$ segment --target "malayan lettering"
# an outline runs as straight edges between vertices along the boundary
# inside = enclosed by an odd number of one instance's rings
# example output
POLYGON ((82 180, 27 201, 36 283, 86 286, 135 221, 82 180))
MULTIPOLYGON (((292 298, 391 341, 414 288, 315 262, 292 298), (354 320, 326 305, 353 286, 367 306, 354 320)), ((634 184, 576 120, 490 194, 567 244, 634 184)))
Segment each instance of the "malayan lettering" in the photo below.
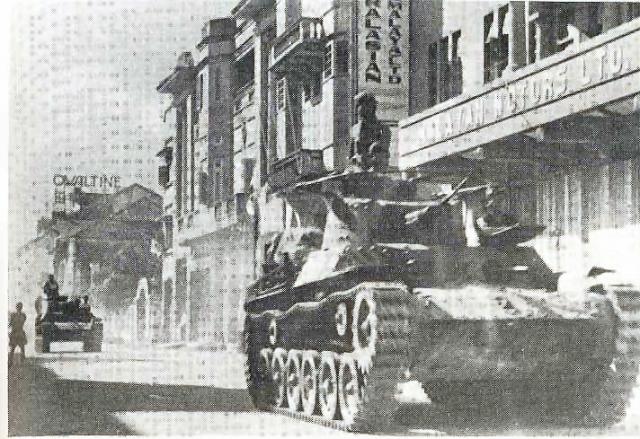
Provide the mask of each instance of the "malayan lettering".
POLYGON ((401 26, 402 20, 401 14, 402 6, 402 0, 389 0, 388 4, 389 10, 389 18, 388 22, 389 26, 389 38, 391 42, 388 59, 389 63, 389 67, 391 72, 388 78, 388 82, 391 84, 400 84, 402 80, 400 73, 402 66, 401 62, 402 56, 402 51, 399 42, 402 36, 401 26))
POLYGON ((365 28, 367 32, 365 39, 365 48, 369 53, 369 62, 365 71, 365 81, 368 82, 370 81, 378 83, 382 82, 382 73, 378 64, 378 53, 381 49, 381 37, 380 33, 382 26, 382 18, 379 11, 380 5, 380 0, 366 0, 365 5, 368 9, 365 15, 365 28))
POLYGON ((518 80, 450 109, 432 116, 424 123, 424 133, 428 143, 436 143, 454 136, 534 108, 565 96, 570 93, 615 77, 628 70, 630 61, 626 58, 622 45, 610 45, 601 47, 582 56, 554 66, 518 80))

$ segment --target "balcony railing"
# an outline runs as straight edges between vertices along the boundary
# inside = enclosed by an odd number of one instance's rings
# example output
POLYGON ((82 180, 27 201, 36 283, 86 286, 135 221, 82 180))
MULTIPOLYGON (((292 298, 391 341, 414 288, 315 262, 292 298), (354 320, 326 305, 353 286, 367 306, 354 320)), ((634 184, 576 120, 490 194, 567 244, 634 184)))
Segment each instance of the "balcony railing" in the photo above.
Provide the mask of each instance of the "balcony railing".
POLYGON ((268 183, 273 190, 278 190, 286 187, 298 182, 320 176, 326 173, 323 163, 322 150, 316 150, 300 149, 281 159, 274 162, 268 176, 268 183))
POLYGON ((303 17, 297 22, 289 27, 274 43, 271 56, 271 68, 279 69, 288 67, 295 68, 305 64, 316 65, 320 70, 323 55, 325 35, 321 18, 315 18, 303 17))

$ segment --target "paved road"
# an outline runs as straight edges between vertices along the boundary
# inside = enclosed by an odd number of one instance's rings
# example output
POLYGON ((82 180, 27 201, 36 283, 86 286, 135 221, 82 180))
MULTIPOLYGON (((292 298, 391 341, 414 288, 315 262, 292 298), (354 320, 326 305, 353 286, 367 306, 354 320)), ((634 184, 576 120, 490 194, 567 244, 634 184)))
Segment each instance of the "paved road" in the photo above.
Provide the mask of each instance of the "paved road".
MULTIPOLYGON (((64 351, 29 358, 26 363, 11 369, 9 375, 9 431, 11 435, 110 434, 194 435, 198 434, 257 435, 266 432, 283 436, 320 435, 338 437, 351 435, 308 424, 283 416, 254 411, 244 387, 243 358, 239 353, 186 350, 116 349, 108 346, 104 353, 88 354, 73 351, 74 346, 66 345, 64 351)), ((578 426, 556 425, 531 420, 531 412, 514 412, 508 407, 462 407, 466 412, 475 412, 472 416, 454 412, 439 412, 431 408, 406 408, 398 418, 402 433, 414 436, 430 436, 435 434, 538 435, 634 435, 640 432, 640 398, 636 395, 629 415, 623 425, 605 430, 585 429, 578 426)))

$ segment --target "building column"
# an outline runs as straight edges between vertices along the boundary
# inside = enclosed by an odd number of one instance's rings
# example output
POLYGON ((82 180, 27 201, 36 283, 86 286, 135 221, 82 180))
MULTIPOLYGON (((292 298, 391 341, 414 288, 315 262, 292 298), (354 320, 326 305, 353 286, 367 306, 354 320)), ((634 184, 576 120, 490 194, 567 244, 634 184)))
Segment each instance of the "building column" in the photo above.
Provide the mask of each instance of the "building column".
POLYGON ((71 237, 68 243, 67 252, 67 259, 65 265, 64 282, 62 287, 62 291, 63 295, 69 296, 73 295, 75 284, 76 258, 76 242, 74 237, 71 237))
POLYGON ((193 258, 192 250, 190 249, 186 259, 186 298, 185 303, 186 325, 185 337, 187 342, 191 340, 191 328, 192 326, 191 321, 192 315, 191 308, 192 304, 191 297, 192 277, 192 273, 196 268, 196 264, 193 258))
POLYGON ((275 144, 275 129, 272 118, 273 114, 272 107, 275 103, 275 86, 273 74, 268 68, 272 37, 270 28, 264 29, 260 28, 255 31, 254 42, 254 78, 255 84, 254 88, 256 96, 258 97, 259 131, 260 132, 257 164, 260 174, 260 185, 265 181, 268 170, 268 166, 274 155, 272 148, 275 144))
POLYGON ((177 299, 176 295, 177 293, 177 285, 176 281, 177 277, 177 258, 174 258, 172 262, 171 267, 172 275, 170 279, 172 288, 169 306, 169 328, 167 328, 167 332, 170 343, 177 340, 177 326, 178 322, 176 321, 177 299))

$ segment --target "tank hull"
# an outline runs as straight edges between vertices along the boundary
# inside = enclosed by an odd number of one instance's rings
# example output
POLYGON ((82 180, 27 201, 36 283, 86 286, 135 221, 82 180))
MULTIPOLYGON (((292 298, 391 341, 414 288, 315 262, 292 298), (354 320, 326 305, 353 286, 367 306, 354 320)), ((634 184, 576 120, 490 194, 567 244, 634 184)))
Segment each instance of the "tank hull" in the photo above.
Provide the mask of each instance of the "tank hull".
POLYGON ((98 318, 93 318, 88 322, 61 322, 49 321, 45 319, 36 323, 36 351, 42 353, 46 353, 50 352, 50 344, 53 342, 83 342, 83 351, 88 352, 99 352, 102 350, 103 334, 103 324, 98 318))
MULTIPOLYGON (((409 316, 410 336, 407 340, 407 360, 412 374, 421 382, 510 379, 524 379, 530 376, 566 376, 570 374, 581 375, 590 371, 593 365, 610 361, 614 353, 616 320, 613 311, 608 310, 602 299, 604 311, 589 314, 585 312, 564 316, 546 314, 539 317, 523 316, 513 318, 479 319, 468 316, 442 316, 432 310, 433 304, 407 290, 409 316)), ((254 340, 261 346, 269 346, 269 325, 275 321, 278 331, 276 344, 286 349, 304 349, 331 350, 341 353, 353 350, 352 335, 349 327, 343 337, 336 334, 335 317, 339 303, 344 303, 349 310, 353 308, 357 287, 350 290, 335 292, 319 301, 304 301, 296 303, 285 310, 270 309, 260 312, 249 312, 249 320, 252 324, 254 340)), ((496 290, 490 297, 494 301, 506 295, 496 290)), ((528 303, 529 311, 542 309, 534 303, 528 303)))
MULTIPOLYGON (((402 402, 397 391, 404 382, 417 381, 425 392, 427 401, 446 405, 450 389, 499 388, 513 386, 533 390, 535 385, 544 384, 542 391, 550 397, 562 387, 578 402, 575 406, 585 410, 593 404, 580 399, 598 400, 594 395, 601 386, 618 386, 617 395, 626 400, 637 375, 637 357, 631 351, 631 368, 615 379, 609 378, 610 365, 620 357, 620 319, 610 298, 597 293, 581 304, 558 309, 554 292, 543 296, 537 291, 494 289, 465 302, 471 307, 456 311, 451 305, 459 294, 465 295, 464 289, 452 289, 444 296, 442 290, 412 289, 400 282, 362 282, 351 289, 327 293, 322 299, 298 302, 286 309, 260 309, 256 303, 249 304, 245 331, 250 392, 259 392, 272 386, 270 368, 279 354, 283 369, 307 355, 331 355, 338 371, 353 359, 372 399, 363 404, 361 422, 345 422, 339 415, 332 426, 353 430, 381 430, 389 425, 380 426, 379 410, 396 410, 402 402), (257 378, 259 356, 268 357, 262 380, 257 378), (370 314, 374 314, 373 332, 360 333, 370 314), (473 317, 480 311, 486 318, 473 317), (376 379, 385 383, 376 386, 376 379)), ((300 408, 266 402, 261 407, 299 414, 300 408)), ((640 293, 631 306, 639 309, 640 293)), ((316 415, 309 415, 310 420, 324 420, 316 415)), ((471 392, 464 391, 465 398, 472 398, 471 392)))
POLYGON ((425 384, 436 381, 464 381, 545 379, 577 377, 590 373, 596 365, 604 364, 613 357, 614 335, 614 325, 611 320, 603 318, 569 320, 563 319, 530 320, 518 319, 495 321, 435 320, 419 324, 411 350, 412 356, 412 375, 425 384))

